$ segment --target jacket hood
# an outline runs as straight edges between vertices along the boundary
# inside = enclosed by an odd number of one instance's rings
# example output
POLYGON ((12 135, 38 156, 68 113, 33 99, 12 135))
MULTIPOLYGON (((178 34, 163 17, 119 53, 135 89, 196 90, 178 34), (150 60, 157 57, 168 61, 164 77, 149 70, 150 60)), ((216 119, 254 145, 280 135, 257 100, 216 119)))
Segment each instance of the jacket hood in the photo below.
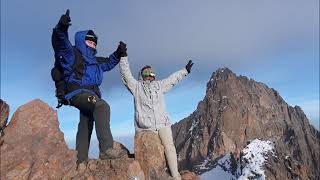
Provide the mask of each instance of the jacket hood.
POLYGON ((94 49, 86 45, 85 41, 85 37, 90 30, 86 30, 84 31, 80 31, 75 34, 75 46, 82 54, 83 55, 89 58, 90 58, 94 57, 96 53, 96 49, 94 49))
POLYGON ((140 70, 139 72, 138 75, 138 81, 143 81, 142 75, 140 70))

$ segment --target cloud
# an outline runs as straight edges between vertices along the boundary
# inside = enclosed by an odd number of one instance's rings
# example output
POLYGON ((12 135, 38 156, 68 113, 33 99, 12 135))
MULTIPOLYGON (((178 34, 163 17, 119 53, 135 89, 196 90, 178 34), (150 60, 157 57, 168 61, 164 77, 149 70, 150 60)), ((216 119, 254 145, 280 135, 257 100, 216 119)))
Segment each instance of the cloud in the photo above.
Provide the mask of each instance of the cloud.
MULTIPOLYGON (((71 41, 73 42, 73 34, 77 31, 90 28, 95 30, 99 36, 98 50, 100 55, 106 56, 113 52, 120 40, 127 42, 132 71, 136 74, 143 65, 150 64, 155 68, 160 79, 175 71, 184 67, 188 59, 194 59, 195 62, 193 80, 207 81, 210 75, 217 67, 226 66, 236 69, 248 66, 262 66, 261 61, 270 61, 264 57, 288 49, 295 50, 305 48, 311 49, 317 55, 319 44, 319 16, 318 11, 319 1, 309 1, 289 0, 279 1, 275 0, 263 1, 204 1, 200 3, 196 1, 155 2, 143 1, 128 1, 112 3, 106 2, 90 2, 82 1, 72 2, 56 1, 49 4, 35 0, 32 2, 19 2, 24 8, 18 13, 12 10, 17 6, 14 1, 4 2, 5 8, 2 18, 2 43, 6 44, 4 59, 12 59, 16 61, 30 57, 31 64, 25 63, 31 70, 35 65, 40 68, 36 71, 31 72, 36 79, 42 82, 49 82, 51 77, 40 75, 51 71, 53 54, 50 42, 51 30, 57 22, 60 16, 67 8, 71 9, 72 26, 69 31, 71 41), (35 20, 31 28, 24 29, 22 34, 21 27, 29 25, 31 20, 35 20), (93 6, 95 11, 86 11, 86 7, 93 6), (45 18, 38 19, 36 14, 43 14, 45 18), (21 55, 17 54, 13 56, 17 50, 22 51, 21 55), (36 42, 34 36, 25 35, 30 34, 37 35, 36 42), (25 50, 27 46, 32 47, 25 50)), ((118 68, 105 74, 103 87, 108 90, 121 85, 118 68)), ((4 66, 12 68, 14 62, 5 62, 4 66)))
MULTIPOLYGON (((100 56, 107 56, 115 50, 119 41, 123 39, 128 45, 128 51, 130 64, 134 76, 136 76, 141 67, 147 64, 153 66, 159 79, 165 78, 175 71, 184 67, 188 59, 193 59, 195 63, 191 74, 169 95, 168 102, 169 111, 175 108, 175 104, 170 105, 170 101, 182 99, 179 93, 185 93, 184 104, 195 105, 199 100, 199 95, 193 98, 195 93, 203 92, 212 72, 222 66, 228 66, 237 74, 241 73, 255 79, 260 80, 280 91, 282 96, 288 97, 295 96, 305 96, 319 91, 319 1, 283 0, 284 1, 272 0, 217 1, 205 0, 200 2, 191 0, 181 1, 166 1, 152 2, 147 0, 135 1, 90 1, 80 0, 76 2, 59 0, 47 2, 39 0, 21 1, 11 0, 1 2, 1 97, 13 104, 13 109, 34 98, 41 98, 55 106, 54 95, 54 84, 49 74, 54 62, 50 39, 52 30, 62 13, 69 8, 72 20, 72 25, 69 32, 71 42, 76 31, 87 29, 93 29, 99 36, 98 50, 100 56), (194 83, 199 89, 193 89, 189 85, 194 83), (17 4, 22 8, 16 12, 17 4), (95 7, 90 10, 86 7, 95 7)), ((127 101, 133 102, 132 98, 121 82, 118 66, 111 71, 106 73, 101 88, 104 98, 111 102, 115 110, 133 108, 127 101)), ((122 116, 117 112, 117 121, 125 123, 130 121, 128 117, 122 116)), ((69 113, 68 117, 75 117, 76 111, 68 112, 60 110, 61 114, 69 113)), ((180 110, 181 115, 172 114, 174 120, 188 113, 180 110)), ((65 126, 66 129, 72 126, 76 126, 76 119, 65 126)), ((319 103, 314 105, 319 108, 319 103)))

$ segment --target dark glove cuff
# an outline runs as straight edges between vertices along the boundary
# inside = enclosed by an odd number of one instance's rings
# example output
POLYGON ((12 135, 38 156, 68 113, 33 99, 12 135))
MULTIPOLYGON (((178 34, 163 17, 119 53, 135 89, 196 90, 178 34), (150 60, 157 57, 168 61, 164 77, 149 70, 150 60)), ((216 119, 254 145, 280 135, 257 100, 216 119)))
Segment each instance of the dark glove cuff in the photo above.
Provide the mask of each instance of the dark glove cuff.
POLYGON ((117 51, 116 51, 113 53, 115 57, 116 57, 119 61, 121 57, 119 52, 117 51))
POLYGON ((116 58, 120 60, 121 57, 126 57, 127 56, 127 52, 126 51, 122 52, 117 50, 117 51, 114 52, 114 54, 116 57, 116 58))

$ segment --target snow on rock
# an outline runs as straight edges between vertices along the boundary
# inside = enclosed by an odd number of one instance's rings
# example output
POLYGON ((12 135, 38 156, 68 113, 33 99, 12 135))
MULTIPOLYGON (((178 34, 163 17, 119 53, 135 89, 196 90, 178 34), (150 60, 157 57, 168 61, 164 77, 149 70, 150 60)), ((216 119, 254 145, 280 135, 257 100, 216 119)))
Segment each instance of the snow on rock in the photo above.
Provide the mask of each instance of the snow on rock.
MULTIPOLYGON (((215 167, 209 171, 208 171, 200 175, 201 180, 208 180, 217 179, 232 180, 237 179, 236 176, 231 173, 231 165, 230 154, 228 154, 219 159, 215 167)), ((200 166, 200 168, 204 169, 208 168, 206 166, 207 163, 208 165, 208 159, 206 159, 200 166)))
POLYGON ((231 155, 227 154, 221 158, 215 163, 213 159, 207 158, 201 163, 198 165, 199 171, 203 170, 206 171, 199 176, 203 180, 221 179, 232 180, 238 179, 239 180, 245 180, 254 179, 263 180, 266 178, 264 173, 263 166, 267 158, 267 154, 270 153, 274 156, 274 144, 270 141, 265 141, 257 139, 254 139, 251 143, 246 146, 242 151, 243 156, 241 162, 236 162, 236 169, 232 170, 231 155))
POLYGON ((243 156, 242 158, 245 163, 243 167, 242 168, 242 172, 240 177, 238 178, 239 180, 254 179, 264 180, 265 178, 264 169, 263 171, 263 166, 267 158, 267 155, 270 151, 274 156, 274 145, 272 142, 268 141, 264 141, 257 139, 255 139, 242 150, 243 156))
POLYGON ((189 133, 190 131, 192 135, 193 128, 194 130, 195 126, 196 128, 199 123, 199 120, 194 120, 192 123, 191 128, 190 126, 189 133))
POLYGON ((220 180, 233 180, 238 179, 230 173, 227 172, 223 170, 223 168, 219 166, 215 167, 217 168, 214 168, 211 170, 202 174, 203 175, 200 175, 201 180, 211 180, 215 179, 220 180))

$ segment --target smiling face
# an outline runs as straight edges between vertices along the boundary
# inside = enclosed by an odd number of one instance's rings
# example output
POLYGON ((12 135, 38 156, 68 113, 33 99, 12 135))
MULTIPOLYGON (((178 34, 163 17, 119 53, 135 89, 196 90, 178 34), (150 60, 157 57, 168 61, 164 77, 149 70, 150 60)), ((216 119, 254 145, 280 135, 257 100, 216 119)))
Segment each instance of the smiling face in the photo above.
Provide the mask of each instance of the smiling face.
POLYGON ((148 77, 144 77, 143 80, 146 81, 146 80, 150 81, 154 81, 155 79, 155 78, 151 76, 146 76, 148 77))
POLYGON ((94 49, 96 49, 96 43, 90 40, 85 40, 86 45, 94 49))

